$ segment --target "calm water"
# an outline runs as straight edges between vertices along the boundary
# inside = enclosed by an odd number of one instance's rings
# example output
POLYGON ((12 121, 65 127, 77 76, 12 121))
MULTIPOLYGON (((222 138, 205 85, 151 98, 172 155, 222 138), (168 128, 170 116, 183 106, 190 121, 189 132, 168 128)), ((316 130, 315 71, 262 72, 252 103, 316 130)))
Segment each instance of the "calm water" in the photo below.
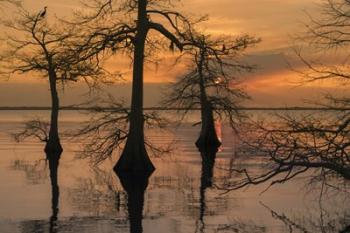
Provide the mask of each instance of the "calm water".
MULTIPOLYGON (((148 131, 149 140, 161 145, 172 143, 174 149, 171 154, 151 158, 157 169, 150 177, 144 196, 143 206, 136 199, 134 207, 143 213, 143 219, 137 218, 132 220, 142 222, 143 232, 149 233, 222 232, 256 233, 269 232, 273 233, 296 232, 340 232, 345 226, 350 224, 349 202, 346 195, 332 194, 320 204, 318 187, 311 188, 306 186, 308 179, 299 178, 285 184, 272 187, 261 195, 267 185, 226 193, 217 189, 229 175, 225 169, 231 164, 242 166, 247 165, 251 169, 259 169, 260 165, 257 159, 237 158, 235 151, 237 147, 235 137, 229 129, 222 127, 223 146, 216 156, 212 177, 210 171, 203 166, 201 157, 194 144, 200 128, 185 124, 168 132, 148 131)), ((61 158, 58 170, 59 200, 58 206, 59 210, 57 221, 49 221, 52 214, 52 197, 49 168, 43 152, 44 145, 35 141, 28 141, 18 144, 11 139, 10 133, 15 132, 22 127, 22 122, 35 116, 47 118, 48 112, 2 111, 0 115, 0 233, 33 232, 129 232, 128 195, 121 185, 119 178, 111 170, 116 161, 116 157, 98 167, 90 167, 88 162, 76 159, 76 153, 81 147, 80 143, 63 138, 64 151, 61 158)), ((63 132, 76 127, 87 117, 77 112, 62 112, 60 127, 63 132)))

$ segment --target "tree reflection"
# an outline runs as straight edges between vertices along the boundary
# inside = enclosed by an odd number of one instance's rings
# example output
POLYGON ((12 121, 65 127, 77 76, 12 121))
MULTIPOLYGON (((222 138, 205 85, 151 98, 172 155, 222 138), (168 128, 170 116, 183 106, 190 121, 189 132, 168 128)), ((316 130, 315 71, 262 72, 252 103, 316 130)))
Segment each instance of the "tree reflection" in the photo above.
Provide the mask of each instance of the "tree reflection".
POLYGON ((89 213, 87 214, 98 217, 103 216, 112 216, 118 213, 124 218, 124 211, 126 208, 126 195, 124 191, 117 180, 113 171, 107 171, 94 166, 91 170, 92 177, 88 176, 79 178, 74 186, 68 190, 70 204, 76 211, 89 213))
POLYGON ((196 233, 197 231, 201 232, 204 232, 205 228, 205 224, 204 219, 206 208, 207 208, 206 203, 206 189, 212 187, 213 171, 213 167, 214 167, 217 149, 217 147, 213 147, 215 148, 207 148, 203 150, 201 150, 202 165, 201 170, 200 191, 200 209, 199 220, 200 224, 199 229, 197 225, 196 233))
MULTIPOLYGON (((199 220, 196 227, 195 232, 203 233, 206 232, 206 224, 204 218, 208 209, 207 206, 206 193, 207 189, 213 187, 214 167, 217 153, 219 148, 215 147, 208 147, 200 151, 202 160, 201 165, 200 192, 199 200, 200 204, 199 211, 199 220)), ((266 233, 266 227, 257 225, 251 221, 232 220, 227 224, 218 224, 214 226, 215 232, 225 232, 248 233, 266 233)))
POLYGON ((51 198, 51 202, 52 214, 50 218, 50 233, 56 233, 57 231, 57 217, 59 210, 58 206, 59 202, 59 195, 58 174, 58 169, 61 152, 56 153, 58 154, 47 154, 47 158, 49 162, 50 177, 51 185, 51 191, 52 195, 51 198))
POLYGON ((25 173, 26 180, 31 184, 37 184, 44 183, 46 180, 48 176, 47 169, 47 165, 44 161, 44 159, 35 161, 33 162, 25 160, 21 160, 17 159, 11 162, 11 166, 10 168, 15 171, 21 171, 25 173))
MULTIPOLYGON (((48 228, 50 233, 58 233, 58 224, 57 224, 59 208, 59 194, 58 175, 59 159, 60 161, 61 152, 57 153, 47 153, 46 158, 49 165, 49 169, 51 189, 51 215, 49 221, 39 220, 25 221, 21 222, 21 233, 43 232, 47 232, 48 228)), ((34 176, 38 179, 44 179, 40 176, 34 174, 39 174, 46 173, 46 167, 39 166, 41 161, 40 160, 33 164, 27 164, 20 160, 16 160, 13 165, 13 169, 25 171, 27 175, 27 179, 31 180, 34 176)), ((45 179, 47 176, 44 177, 45 179)))
POLYGON ((127 206, 129 215, 130 227, 130 233, 139 233, 143 232, 142 223, 143 216, 144 194, 146 189, 148 185, 149 178, 153 172, 142 173, 128 172, 123 172, 121 173, 117 173, 123 188, 127 192, 128 198, 127 206))

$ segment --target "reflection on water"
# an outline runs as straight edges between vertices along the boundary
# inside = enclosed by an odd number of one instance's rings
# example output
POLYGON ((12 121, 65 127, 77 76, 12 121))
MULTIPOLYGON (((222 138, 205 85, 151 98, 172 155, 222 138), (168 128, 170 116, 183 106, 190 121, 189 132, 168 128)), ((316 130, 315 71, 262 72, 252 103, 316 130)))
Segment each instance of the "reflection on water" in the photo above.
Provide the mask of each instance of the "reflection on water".
MULTIPOLYGON (((42 145, 31 142, 15 145, 0 126, 0 185, 0 229, 0 233, 35 232, 78 232, 99 233, 120 232, 185 233, 189 232, 212 233, 224 233, 228 232, 241 233, 328 232, 347 232, 350 221, 347 194, 338 194, 323 198, 322 210, 318 203, 319 190, 305 192, 303 179, 299 179, 283 185, 274 187, 260 196, 265 187, 256 187, 246 190, 240 190, 223 195, 217 188, 229 175, 226 169, 232 163, 259 169, 260 165, 258 160, 234 157, 234 139, 231 133, 226 127, 222 126, 222 135, 223 145, 221 151, 211 150, 198 152, 193 143, 198 135, 198 128, 183 126, 169 134, 155 135, 152 139, 164 144, 177 138, 176 150, 173 155, 162 158, 152 158, 157 170, 152 174, 140 176, 132 175, 117 176, 112 170, 115 160, 107 161, 99 167, 89 167, 86 161, 73 159, 78 145, 63 139, 64 153, 60 156, 48 156, 49 160, 45 161, 46 156, 42 152, 42 145)), ((6 124, 7 129, 19 127, 17 125, 6 124)), ((64 129, 70 126, 62 124, 64 129)))
POLYGON ((299 215, 299 216, 294 212, 292 217, 287 214, 277 212, 269 207, 262 203, 260 204, 263 206, 270 212, 272 217, 278 221, 284 224, 285 228, 289 230, 289 232, 301 232, 305 233, 322 232, 329 232, 350 233, 350 214, 348 211, 342 212, 335 212, 331 213, 326 209, 321 208, 322 204, 320 201, 320 209, 318 218, 314 218, 311 214, 299 215))
POLYGON ((11 168, 15 171, 22 171, 25 173, 26 179, 29 183, 34 185, 37 184, 45 182, 45 181, 48 177, 47 164, 46 162, 43 158, 42 160, 34 161, 35 162, 30 161, 20 160, 16 160, 12 161, 11 168))
POLYGON ((50 176, 51 188, 52 197, 51 198, 51 204, 52 214, 50 218, 50 228, 49 233, 53 233, 57 232, 57 222, 59 207, 58 208, 59 200, 59 195, 58 174, 58 169, 60 157, 62 152, 58 154, 48 154, 47 156, 49 163, 50 176))
POLYGON ((201 173, 200 188, 199 193, 200 191, 200 208, 199 221, 200 225, 198 228, 198 232, 203 233, 205 229, 205 223, 204 219, 206 208, 206 201, 205 197, 206 189, 211 187, 212 185, 213 171, 217 149, 215 148, 209 148, 205 150, 200 151, 202 160, 201 173))
POLYGON ((144 197, 145 191, 148 185, 148 180, 151 174, 152 173, 124 173, 122 174, 118 174, 118 176, 124 189, 127 193, 128 198, 127 201, 129 221, 130 233, 143 233, 142 222, 143 215, 144 197))
MULTIPOLYGON (((49 165, 49 169, 51 188, 51 215, 48 222, 44 220, 24 221, 20 223, 21 232, 25 233, 34 232, 43 232, 56 233, 58 228, 57 224, 59 208, 59 195, 58 174, 58 170, 59 162, 61 154, 47 154, 46 157, 49 165)), ((34 176, 38 180, 42 180, 44 176, 32 175, 35 174, 45 174, 46 169, 39 166, 42 160, 36 161, 32 164, 29 164, 19 160, 15 160, 12 169, 17 170, 22 170, 25 172, 27 180, 33 180, 34 176)), ((31 184, 37 184, 35 182, 31 184)))

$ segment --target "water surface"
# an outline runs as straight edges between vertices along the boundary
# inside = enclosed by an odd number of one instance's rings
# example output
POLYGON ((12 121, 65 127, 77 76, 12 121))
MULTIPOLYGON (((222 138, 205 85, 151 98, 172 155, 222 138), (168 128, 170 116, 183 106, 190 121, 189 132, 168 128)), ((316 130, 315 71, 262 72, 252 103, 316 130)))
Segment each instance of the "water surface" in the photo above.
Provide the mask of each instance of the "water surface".
MULTIPOLYGON (((155 233, 168 232, 172 233, 203 232, 242 232, 246 233, 265 232, 277 233, 292 232, 323 232, 339 232, 346 225, 350 225, 348 210, 349 206, 346 195, 331 195, 324 202, 319 203, 319 189, 307 185, 308 178, 299 178, 285 184, 276 186, 261 194, 265 190, 266 185, 225 193, 217 188, 230 176, 226 168, 231 164, 248 167, 257 171, 260 167, 259 159, 238 157, 236 150, 238 146, 234 134, 226 127, 222 127, 223 146, 212 161, 203 162, 201 154, 194 145, 200 127, 192 127, 190 123, 186 123, 169 131, 147 130, 148 139, 157 144, 164 145, 172 143, 173 153, 151 158, 157 169, 150 177, 141 202, 136 201, 139 196, 133 197, 134 216, 137 216, 137 212, 142 213, 142 218, 136 217, 132 220, 142 224, 143 232, 155 233), (299 226, 292 225, 298 222, 299 226)), ((14 142, 9 134, 21 129, 24 120, 37 116, 45 119, 49 114, 45 111, 0 111, 0 233, 35 232, 130 232, 130 206, 128 206, 128 195, 117 176, 112 172, 112 168, 117 159, 117 155, 98 167, 90 167, 88 161, 76 159, 76 153, 81 147, 81 143, 67 138, 62 139, 64 149, 58 168, 59 199, 57 220, 51 222, 52 212, 52 194, 49 167, 43 152, 44 144, 31 140, 21 143, 14 142)), ((61 113, 60 131, 64 132, 78 127, 86 117, 80 113, 71 111, 61 113)))

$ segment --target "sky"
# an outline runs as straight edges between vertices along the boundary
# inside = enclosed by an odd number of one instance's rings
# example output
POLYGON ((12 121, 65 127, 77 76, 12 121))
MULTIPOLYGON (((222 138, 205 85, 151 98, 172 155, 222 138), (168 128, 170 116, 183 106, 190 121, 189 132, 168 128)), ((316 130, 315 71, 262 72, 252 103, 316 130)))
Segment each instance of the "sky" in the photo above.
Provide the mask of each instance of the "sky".
MULTIPOLYGON (((302 33, 304 29, 304 24, 308 19, 306 12, 312 15, 318 14, 322 0, 196 0, 183 0, 179 5, 179 9, 190 15, 208 15, 210 19, 201 26, 206 32, 216 35, 237 35, 246 33, 262 39, 263 41, 247 52, 247 61, 257 66, 255 73, 243 75, 242 84, 253 99, 246 105, 267 107, 276 106, 301 106, 306 99, 319 99, 322 94, 335 91, 335 85, 327 83, 321 83, 306 85, 300 85, 301 77, 289 68, 286 61, 293 60, 291 47, 295 44, 293 37, 297 34, 302 33)), ((29 105, 44 105, 49 103, 48 98, 44 101, 29 93, 47 93, 48 87, 45 83, 36 81, 31 77, 21 77, 6 81, 0 81, 0 90, 4 89, 0 94, 0 105, 14 105, 18 106, 29 105)), ((150 96, 146 97, 150 105, 155 104, 160 96, 158 91, 152 88, 158 84, 160 86, 174 79, 186 67, 182 66, 170 69, 169 66, 170 62, 165 59, 162 68, 155 69, 151 64, 145 69, 145 82, 149 84, 145 88, 152 86, 150 96)), ((24 7, 32 11, 40 11, 44 6, 48 6, 48 13, 49 17, 56 15, 68 17, 74 9, 81 9, 78 0, 24 0, 24 7)), ((128 60, 121 61, 118 59, 110 61, 110 65, 117 67, 123 66, 125 70, 130 70, 128 60)), ((70 89, 66 89, 63 94, 68 96, 72 93, 84 93, 84 87, 76 85, 70 89)), ((120 92, 120 86, 110 91, 123 93, 127 99, 130 92, 120 92)), ((86 96, 79 96, 80 101, 86 96)), ((69 100, 63 102, 69 104, 69 100)))

